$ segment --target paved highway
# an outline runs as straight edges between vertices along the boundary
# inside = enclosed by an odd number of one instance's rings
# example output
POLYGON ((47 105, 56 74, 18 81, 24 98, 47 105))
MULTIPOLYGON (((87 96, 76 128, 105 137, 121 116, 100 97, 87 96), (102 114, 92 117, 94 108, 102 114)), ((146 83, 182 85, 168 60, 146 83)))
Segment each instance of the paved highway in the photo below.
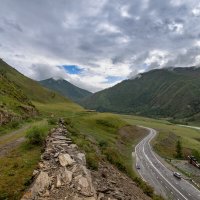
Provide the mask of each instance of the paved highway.
POLYGON ((147 129, 149 132, 148 136, 145 137, 135 148, 136 164, 140 165, 140 169, 138 169, 138 172, 144 181, 145 181, 154 188, 157 194, 161 195, 165 198, 167 199, 180 200, 200 200, 200 191, 187 181, 182 178, 181 180, 180 180, 173 176, 173 172, 164 165, 166 164, 162 159, 162 163, 159 158, 153 151, 150 145, 150 141, 154 138, 156 134, 155 130, 150 128, 142 127, 143 128, 147 129))

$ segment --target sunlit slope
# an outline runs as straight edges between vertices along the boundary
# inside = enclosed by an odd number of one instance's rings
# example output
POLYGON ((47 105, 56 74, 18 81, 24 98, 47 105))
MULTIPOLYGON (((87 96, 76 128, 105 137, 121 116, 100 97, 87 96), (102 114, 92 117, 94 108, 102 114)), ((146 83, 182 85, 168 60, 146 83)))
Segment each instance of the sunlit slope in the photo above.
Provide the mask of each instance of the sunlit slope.
POLYGON ((19 87, 24 93, 30 99, 34 101, 45 102, 58 102, 67 101, 67 99, 58 94, 47 89, 43 87, 36 81, 33 80, 23 75, 13 68, 6 63, 2 60, 0 60, 0 71, 5 74, 8 80, 9 80, 19 87))

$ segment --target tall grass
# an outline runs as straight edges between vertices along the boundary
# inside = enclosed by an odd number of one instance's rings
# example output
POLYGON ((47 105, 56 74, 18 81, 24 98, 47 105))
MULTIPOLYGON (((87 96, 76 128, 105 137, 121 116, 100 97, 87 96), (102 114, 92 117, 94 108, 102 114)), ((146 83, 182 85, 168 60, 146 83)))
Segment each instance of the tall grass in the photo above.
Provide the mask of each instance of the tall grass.
POLYGON ((46 125, 41 125, 39 126, 34 126, 27 131, 26 136, 27 139, 30 144, 35 145, 41 145, 43 144, 46 137, 48 133, 48 126, 46 125))

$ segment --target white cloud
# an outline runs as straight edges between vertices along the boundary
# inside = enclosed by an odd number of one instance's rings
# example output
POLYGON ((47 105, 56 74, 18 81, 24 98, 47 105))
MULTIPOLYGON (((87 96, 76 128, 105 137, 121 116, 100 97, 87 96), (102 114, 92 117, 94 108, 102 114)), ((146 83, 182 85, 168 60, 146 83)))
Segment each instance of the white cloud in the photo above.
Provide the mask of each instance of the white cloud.
POLYGON ((195 17, 199 17, 200 15, 200 2, 197 6, 192 9, 192 13, 195 17))
POLYGON ((96 91, 114 85, 107 81, 106 77, 110 76, 119 77, 123 79, 147 70, 169 66, 185 66, 198 65, 200 52, 200 25, 199 21, 200 11, 200 5, 198 0, 182 0, 166 1, 156 0, 152 1, 148 0, 108 0, 86 0, 82 1, 76 0, 62 0, 58 1, 40 0, 31 1, 21 0, 20 2, 11 0, 1 1, 0 12, 0 56, 10 64, 26 75, 37 80, 47 78, 54 76, 61 76, 76 85, 92 91, 96 91), (73 75, 68 73, 60 67, 58 67, 64 65, 76 65, 81 67, 83 71, 79 74, 73 75))

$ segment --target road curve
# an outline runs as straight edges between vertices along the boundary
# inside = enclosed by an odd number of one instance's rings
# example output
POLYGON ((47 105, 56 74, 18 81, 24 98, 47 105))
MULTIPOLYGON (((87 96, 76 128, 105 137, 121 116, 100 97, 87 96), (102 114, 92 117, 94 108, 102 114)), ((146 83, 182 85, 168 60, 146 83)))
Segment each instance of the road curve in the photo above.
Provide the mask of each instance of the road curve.
POLYGON ((136 164, 140 165, 140 169, 138 169, 138 172, 144 181, 145 181, 154 188, 157 194, 161 195, 165 198, 167 199, 180 200, 200 200, 200 191, 187 181, 182 178, 181 180, 180 180, 173 176, 173 172, 164 165, 164 161, 161 162, 158 158, 158 157, 153 151, 150 145, 150 141, 155 137, 156 133, 157 132, 153 129, 141 126, 141 128, 146 128, 149 132, 149 133, 135 148, 136 164))

